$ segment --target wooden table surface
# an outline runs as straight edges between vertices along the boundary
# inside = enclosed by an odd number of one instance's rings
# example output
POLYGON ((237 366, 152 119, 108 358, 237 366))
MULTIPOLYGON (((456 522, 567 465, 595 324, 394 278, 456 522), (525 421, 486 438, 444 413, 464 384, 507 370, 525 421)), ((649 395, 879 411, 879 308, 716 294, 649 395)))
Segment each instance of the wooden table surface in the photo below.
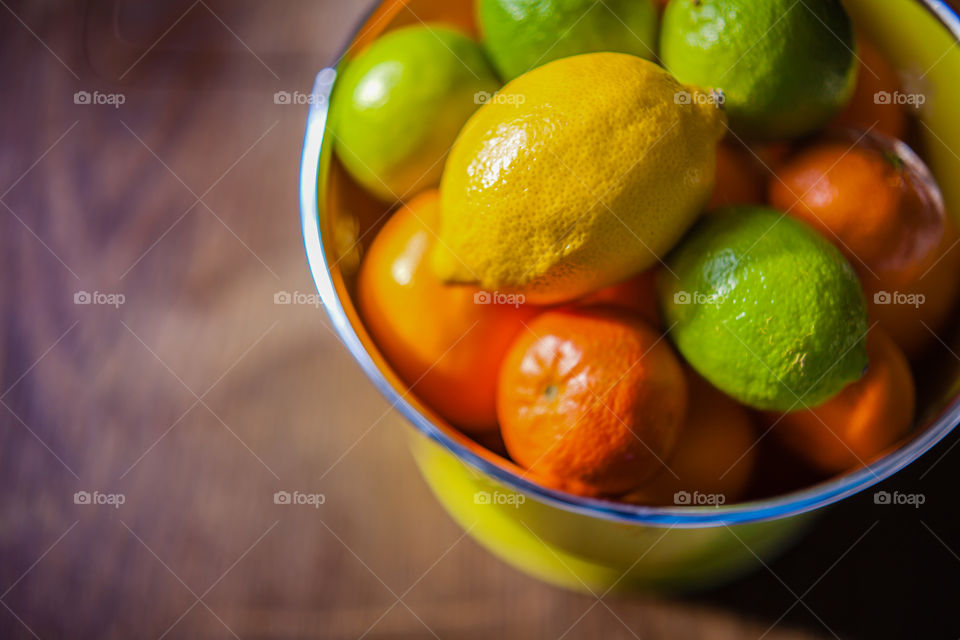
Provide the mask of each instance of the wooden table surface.
POLYGON ((275 91, 308 91, 315 71, 332 62, 369 2, 331 0, 135 2, 128 0, 0 3, 0 42, 3 77, 0 166, 3 313, 0 328, 0 638, 557 638, 730 639, 958 637, 955 604, 960 585, 960 527, 955 511, 960 451, 953 437, 885 485, 891 490, 924 492, 927 501, 921 509, 881 507, 864 494, 829 512, 798 546, 773 564, 719 591, 681 598, 594 598, 546 587, 501 563, 464 535, 433 500, 407 453, 400 423, 335 337, 321 308, 273 304, 276 292, 313 293, 302 250, 297 208, 297 172, 305 108, 274 103, 275 91), (319 508, 274 505, 276 490, 323 493, 319 508), (75 504, 74 493, 84 491, 120 504, 75 504), (92 104, 75 104, 77 91, 90 93, 92 104), (74 303, 86 291, 95 304, 74 303))

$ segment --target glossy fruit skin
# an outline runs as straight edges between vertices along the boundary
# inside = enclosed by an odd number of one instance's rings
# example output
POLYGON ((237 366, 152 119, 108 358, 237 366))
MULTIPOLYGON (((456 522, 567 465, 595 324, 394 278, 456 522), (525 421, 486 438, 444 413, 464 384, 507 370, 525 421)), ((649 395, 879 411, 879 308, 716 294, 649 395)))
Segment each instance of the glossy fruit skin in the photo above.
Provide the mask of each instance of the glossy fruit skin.
POLYGON ((682 367, 665 339, 639 319, 614 309, 599 308, 571 308, 548 311, 537 317, 512 346, 502 366, 498 394, 498 413, 505 444, 515 462, 549 485, 584 495, 613 495, 633 490, 645 479, 658 471, 673 449, 687 407, 687 389, 682 367))
POLYGON ((864 139, 852 149, 848 141, 828 141, 812 145, 783 164, 769 184, 769 203, 816 229, 845 255, 862 278, 872 277, 894 288, 908 285, 929 269, 937 257, 945 232, 947 221, 942 199, 930 172, 918 157, 903 144, 885 137, 875 135, 864 139))
POLYGON ((731 128, 740 135, 763 139, 800 137, 824 125, 846 104, 853 92, 857 73, 854 54, 855 40, 851 22, 839 0, 805 0, 802 4, 788 0, 674 0, 667 7, 661 22, 660 56, 664 64, 681 82, 723 90, 731 128))
POLYGON ((478 0, 477 14, 486 51, 501 77, 508 81, 536 67, 560 58, 587 53, 606 51, 625 53, 648 59, 655 58, 658 27, 658 14, 651 0, 607 0, 599 4, 592 0, 478 0))
POLYGON ((744 495, 749 485, 757 454, 757 436, 751 412, 717 390, 695 373, 687 370, 689 401, 687 415, 673 454, 667 462, 669 470, 663 469, 638 489, 623 497, 624 502, 656 506, 704 506, 683 502, 683 492, 692 496, 696 493, 706 496, 720 497, 722 504, 733 504, 744 495))
POLYGON ((960 237, 948 217, 947 228, 941 244, 936 253, 936 260, 930 268, 912 283, 899 287, 868 274, 861 276, 867 298, 870 321, 874 322, 911 358, 920 357, 926 349, 940 347, 938 338, 946 341, 947 335, 944 331, 952 314, 956 311, 957 301, 960 296, 960 237))
POLYGON ((858 64, 860 68, 855 89, 850 101, 831 123, 833 127, 842 127, 863 130, 871 130, 902 140, 907 132, 907 115, 904 107, 891 100, 886 102, 877 98, 884 93, 893 96, 900 90, 901 84, 896 72, 880 51, 862 36, 858 36, 858 64))
POLYGON ((754 408, 788 411, 819 405, 861 376, 867 363, 865 341, 868 327, 865 298, 858 278, 846 259, 814 230, 776 210, 753 205, 725 208, 698 224, 670 256, 659 280, 660 303, 665 325, 671 328, 671 337, 686 360, 713 385, 740 402, 754 408))
POLYGON ((450 422, 474 435, 493 432, 497 429, 495 401, 497 377, 502 358, 514 339, 537 313, 537 309, 523 305, 496 304, 486 293, 470 286, 447 286, 437 280, 425 263, 425 255, 434 242, 439 198, 435 189, 418 196, 389 219, 373 241, 362 262, 357 283, 357 301, 364 323, 380 350, 402 380, 412 387, 413 393, 450 422))
POLYGON ((521 291, 533 303, 567 302, 651 268, 677 241, 700 212, 712 189, 716 156, 715 144, 724 131, 722 112, 699 91, 679 84, 659 66, 636 57, 618 53, 595 53, 556 60, 514 80, 500 91, 497 102, 485 105, 467 122, 448 159, 441 185, 443 242, 435 248, 432 264, 443 281, 478 282, 486 289, 521 291), (590 78, 589 92, 583 89, 583 78, 590 78))
POLYGON ((796 412, 781 416, 766 416, 773 425, 773 432, 796 453, 810 464, 822 471, 836 473, 866 466, 885 450, 895 444, 909 432, 915 412, 915 388, 912 374, 904 354, 882 330, 873 328, 867 338, 867 352, 870 364, 866 374, 826 403, 812 410, 796 412))
POLYGON ((386 202, 402 200, 439 183, 445 156, 463 125, 485 99, 496 92, 500 85, 479 44, 462 34, 444 27, 419 25, 399 29, 381 37, 346 65, 332 98, 331 115, 336 153, 353 178, 364 187, 386 202))

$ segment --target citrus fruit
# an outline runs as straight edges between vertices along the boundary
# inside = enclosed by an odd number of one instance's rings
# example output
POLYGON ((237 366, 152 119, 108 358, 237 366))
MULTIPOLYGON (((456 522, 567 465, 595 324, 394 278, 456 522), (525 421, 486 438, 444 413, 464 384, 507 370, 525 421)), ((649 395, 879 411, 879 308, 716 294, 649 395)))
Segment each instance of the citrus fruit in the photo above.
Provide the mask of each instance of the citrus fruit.
POLYGON ((762 168, 764 175, 773 175, 782 163, 789 158, 794 149, 792 143, 783 141, 777 142, 753 142, 748 145, 749 152, 758 162, 762 168))
POLYGON ((861 275, 867 298, 870 318, 911 358, 921 355, 926 348, 939 342, 937 336, 946 339, 942 331, 955 308, 960 287, 960 240, 953 224, 948 217, 946 232, 937 253, 936 261, 929 270, 907 286, 897 286, 868 274, 861 275))
POLYGON ((740 134, 760 138, 794 137, 808 133, 827 123, 846 103, 852 94, 856 79, 855 40, 851 22, 839 0, 672 0, 663 15, 660 39, 660 56, 665 66, 682 82, 723 90, 731 128, 740 134))
POLYGON ((661 271, 659 283, 660 301, 665 323, 682 355, 708 381, 738 401, 756 408, 788 411, 817 406, 860 377, 866 365, 865 341, 867 330, 866 305, 860 283, 848 262, 832 245, 807 226, 775 210, 755 205, 726 208, 697 225, 668 259, 669 270, 661 271))
POLYGON ((764 177, 758 166, 758 161, 745 150, 729 143, 720 143, 717 148, 716 178, 714 190, 706 207, 708 212, 724 206, 738 204, 761 204, 764 200, 764 177))
POLYGON ((496 430, 496 381, 501 360, 515 337, 537 311, 521 304, 502 304, 511 300, 494 300, 486 293, 469 286, 446 286, 439 282, 428 267, 424 256, 435 241, 433 228, 437 221, 438 193, 429 189, 392 215, 374 239, 361 265, 357 285, 358 305, 366 327, 386 359, 413 392, 446 419, 472 434, 496 430))
POLYGON ((774 423, 773 432, 796 453, 816 468, 828 472, 839 472, 869 464, 876 456, 895 443, 909 431, 914 416, 915 400, 914 382, 906 358, 896 344, 879 329, 875 328, 870 331, 867 341, 867 352, 870 364, 866 374, 858 381, 850 385, 829 401, 814 409, 790 413, 779 417, 769 416, 774 423))
POLYGON ((892 98, 900 91, 900 82, 896 72, 876 47, 859 35, 858 64, 860 68, 853 96, 845 107, 832 122, 832 126, 875 131, 900 139, 905 136, 907 128, 907 117, 903 107, 892 98))
POLYGON ((673 454, 667 462, 669 469, 663 469, 638 489, 623 498, 626 502, 649 505, 703 506, 707 504, 728 504, 739 500, 744 494, 750 482, 757 452, 753 421, 750 412, 714 388, 695 373, 687 371, 689 402, 687 415, 673 454), (693 498, 698 494, 704 498, 693 498))
POLYGON ((485 105, 467 122, 447 161, 441 185, 442 206, 441 241, 434 249, 433 266, 444 281, 479 282, 483 288, 517 290, 535 304, 568 301, 625 279, 655 264, 689 227, 708 198, 713 185, 717 141, 724 131, 722 111, 699 90, 681 85, 659 66, 634 56, 616 53, 596 53, 555 60, 516 79, 499 91, 499 100, 485 105))
POLYGON ((506 80, 512 79, 538 66, 557 59, 585 53, 608 51, 626 53, 649 59, 655 58, 658 15, 651 0, 607 0, 601 3, 590 0, 479 0, 478 17, 485 49, 498 72, 506 80))
POLYGON ((920 159, 904 144, 881 135, 864 136, 853 148, 847 140, 816 143, 783 164, 769 186, 769 202, 818 230, 844 253, 861 276, 872 275, 892 286, 903 286, 913 281, 929 268, 935 259, 943 237, 946 219, 942 198, 929 171, 920 159))
POLYGON ((656 329, 662 327, 659 311, 656 291, 657 269, 653 268, 620 283, 602 289, 590 294, 579 300, 578 304, 585 306, 607 304, 634 313, 656 329))
POLYGON ((549 310, 533 320, 509 350, 501 368, 497 406, 504 442, 514 461, 548 483, 585 496, 627 493, 660 469, 673 448, 683 420, 687 402, 687 389, 682 367, 665 339, 641 320, 609 308, 577 309, 549 310))
POLYGON ((477 43, 456 31, 437 26, 417 25, 396 30, 377 40, 347 64, 332 96, 331 113, 335 149, 338 157, 356 181, 383 200, 391 202, 413 195, 418 191, 439 184, 444 158, 461 128, 480 103, 499 89, 499 82, 477 43))

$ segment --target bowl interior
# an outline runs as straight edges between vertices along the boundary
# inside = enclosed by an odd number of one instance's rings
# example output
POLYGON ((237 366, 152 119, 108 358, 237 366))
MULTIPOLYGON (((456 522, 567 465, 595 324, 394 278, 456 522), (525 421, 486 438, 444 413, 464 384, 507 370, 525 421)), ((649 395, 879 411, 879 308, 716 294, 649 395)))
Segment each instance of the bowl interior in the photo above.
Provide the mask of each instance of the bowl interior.
MULTIPOLYGON (((301 202, 306 248, 316 283, 337 331, 361 366, 389 400, 414 426, 456 454, 461 460, 513 488, 566 509, 624 521, 689 526, 755 521, 796 514, 834 502, 884 479, 918 457, 948 433, 960 417, 960 349, 955 319, 936 352, 918 368, 925 373, 918 381, 918 422, 907 440, 865 468, 805 488, 761 500, 712 508, 681 507, 655 508, 585 499, 545 489, 525 478, 522 469, 463 435, 417 399, 393 372, 363 326, 353 302, 355 276, 364 251, 394 208, 377 200, 354 183, 331 153, 332 141, 325 130, 326 100, 310 112, 301 178, 301 202)), ((886 0, 881 4, 870 0, 844 0, 859 30, 880 48, 904 78, 905 90, 927 96, 915 132, 919 154, 928 162, 942 189, 949 213, 960 223, 960 154, 960 121, 955 115, 960 102, 960 50, 960 21, 952 11, 936 0, 886 0)), ((471 1, 388 0, 375 9, 346 49, 346 61, 386 31, 417 22, 444 22, 476 34, 471 1)), ((334 72, 321 72, 314 91, 324 93, 336 85, 334 72)))

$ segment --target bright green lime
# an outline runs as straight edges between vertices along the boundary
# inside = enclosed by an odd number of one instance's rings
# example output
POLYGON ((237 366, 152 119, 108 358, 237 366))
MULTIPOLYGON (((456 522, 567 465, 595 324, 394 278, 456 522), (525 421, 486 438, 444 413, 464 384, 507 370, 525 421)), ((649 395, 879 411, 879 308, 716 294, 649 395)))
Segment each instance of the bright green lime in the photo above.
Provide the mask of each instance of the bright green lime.
POLYGON ((846 104, 853 92, 857 71, 853 25, 839 0, 671 0, 664 13, 660 39, 660 55, 664 64, 681 82, 723 90, 731 128, 739 134, 757 138, 795 137, 809 132, 823 125, 846 104))
POLYGON ((419 25, 391 32, 376 41, 346 66, 332 96, 332 120, 337 155, 357 182, 384 200, 392 202, 439 183, 446 154, 469 116, 501 87, 479 44, 462 34, 444 27, 419 25))
POLYGON ((478 15, 485 48, 498 71, 505 80, 510 80, 536 67, 557 59, 585 53, 604 52, 626 53, 649 59, 654 59, 658 16, 652 0, 518 0, 478 0, 478 15))
POLYGON ((799 410, 820 405, 864 373, 867 362, 865 341, 868 328, 865 298, 860 283, 848 262, 830 243, 802 223, 774 209, 756 206, 729 207, 699 224, 667 259, 670 270, 663 270, 659 283, 660 305, 676 345, 691 365, 715 386, 745 404, 760 409, 782 411, 799 410))

